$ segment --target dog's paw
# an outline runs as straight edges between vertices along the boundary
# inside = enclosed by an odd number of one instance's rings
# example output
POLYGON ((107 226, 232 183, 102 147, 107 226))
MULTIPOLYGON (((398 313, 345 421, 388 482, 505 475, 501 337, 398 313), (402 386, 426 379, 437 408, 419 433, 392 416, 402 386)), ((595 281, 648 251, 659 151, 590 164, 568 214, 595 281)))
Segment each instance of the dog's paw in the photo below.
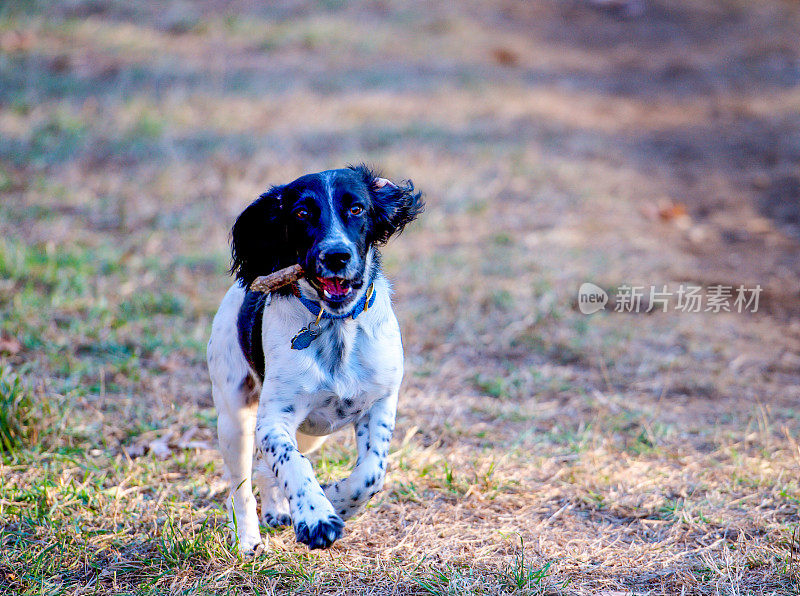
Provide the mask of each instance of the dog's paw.
POLYGON ((301 521, 295 525, 295 532, 297 541, 305 544, 311 549, 327 548, 331 546, 333 542, 342 536, 344 525, 343 519, 332 513, 327 519, 314 522, 310 525, 303 521, 301 521))
POLYGON ((263 543, 260 537, 245 537, 239 540, 238 549, 239 547, 239 552, 243 558, 251 558, 264 551, 268 543, 263 543))
POLYGON ((261 518, 263 525, 276 528, 292 525, 292 520, 290 514, 276 511, 263 511, 261 518))

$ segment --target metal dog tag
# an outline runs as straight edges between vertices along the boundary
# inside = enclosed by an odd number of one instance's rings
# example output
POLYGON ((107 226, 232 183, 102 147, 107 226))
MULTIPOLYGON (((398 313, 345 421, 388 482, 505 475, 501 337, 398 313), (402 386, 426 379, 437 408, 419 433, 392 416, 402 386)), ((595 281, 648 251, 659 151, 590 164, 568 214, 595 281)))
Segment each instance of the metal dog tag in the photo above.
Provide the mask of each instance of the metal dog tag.
POLYGON ((320 332, 318 327, 314 322, 307 327, 302 328, 291 340, 291 348, 297 350, 302 350, 307 348, 314 339, 316 339, 320 332))

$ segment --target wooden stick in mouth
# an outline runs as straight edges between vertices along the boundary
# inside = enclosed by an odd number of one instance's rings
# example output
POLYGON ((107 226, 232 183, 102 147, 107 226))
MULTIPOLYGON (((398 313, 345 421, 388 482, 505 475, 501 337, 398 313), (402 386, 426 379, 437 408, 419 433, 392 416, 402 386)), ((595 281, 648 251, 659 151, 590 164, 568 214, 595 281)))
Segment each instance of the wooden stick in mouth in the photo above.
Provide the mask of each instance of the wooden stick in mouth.
POLYGON ((304 273, 301 265, 297 264, 279 270, 265 276, 258 276, 250 285, 250 290, 267 293, 273 292, 279 288, 294 282, 303 277, 304 273))

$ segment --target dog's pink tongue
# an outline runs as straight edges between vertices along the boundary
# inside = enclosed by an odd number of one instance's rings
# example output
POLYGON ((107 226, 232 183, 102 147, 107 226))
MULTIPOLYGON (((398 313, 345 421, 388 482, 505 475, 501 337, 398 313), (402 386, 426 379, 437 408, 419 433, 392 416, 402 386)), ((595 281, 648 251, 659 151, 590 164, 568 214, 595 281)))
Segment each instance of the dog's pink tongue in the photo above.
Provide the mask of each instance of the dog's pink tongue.
POLYGON ((326 291, 332 296, 341 296, 347 293, 347 288, 343 285, 339 279, 335 278, 322 278, 320 279, 323 289, 326 291))

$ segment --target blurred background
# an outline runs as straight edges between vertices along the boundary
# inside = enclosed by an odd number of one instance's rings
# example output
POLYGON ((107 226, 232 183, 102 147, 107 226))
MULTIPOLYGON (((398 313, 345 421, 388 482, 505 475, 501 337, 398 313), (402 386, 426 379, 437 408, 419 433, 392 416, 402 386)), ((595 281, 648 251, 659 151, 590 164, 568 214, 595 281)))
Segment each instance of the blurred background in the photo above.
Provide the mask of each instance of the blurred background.
MULTIPOLYGON (((787 0, 539 0, 324 2, 123 2, 114 0, 12 1, 0 2, 0 385, 2 464, 0 468, 0 587, 113 585, 133 585, 168 568, 153 585, 165 591, 226 581, 222 568, 244 569, 224 547, 221 463, 215 448, 215 419, 204 361, 211 318, 230 281, 228 234, 235 216, 267 186, 288 182, 305 173, 366 161, 392 179, 410 179, 426 194, 428 212, 384 251, 408 359, 391 478, 381 502, 353 524, 332 559, 308 559, 286 532, 272 537, 286 570, 309 564, 339 586, 435 586, 452 591, 484 580, 503 592, 507 569, 545 570, 523 580, 523 589, 634 589, 658 580, 663 589, 703 593, 709 585, 792 591, 798 575, 791 561, 800 499, 800 308, 800 4, 787 0), (615 313, 611 307, 589 317, 577 311, 577 290, 584 281, 612 290, 624 284, 762 286, 758 313, 615 313), (32 567, 31 556, 56 543, 62 546, 49 567, 32 567), (352 561, 380 561, 366 572, 352 561)), ((351 439, 345 436, 314 460, 323 475, 343 474, 355 458, 351 439)), ((247 567, 252 586, 315 586, 301 574, 262 575, 247 567)))

